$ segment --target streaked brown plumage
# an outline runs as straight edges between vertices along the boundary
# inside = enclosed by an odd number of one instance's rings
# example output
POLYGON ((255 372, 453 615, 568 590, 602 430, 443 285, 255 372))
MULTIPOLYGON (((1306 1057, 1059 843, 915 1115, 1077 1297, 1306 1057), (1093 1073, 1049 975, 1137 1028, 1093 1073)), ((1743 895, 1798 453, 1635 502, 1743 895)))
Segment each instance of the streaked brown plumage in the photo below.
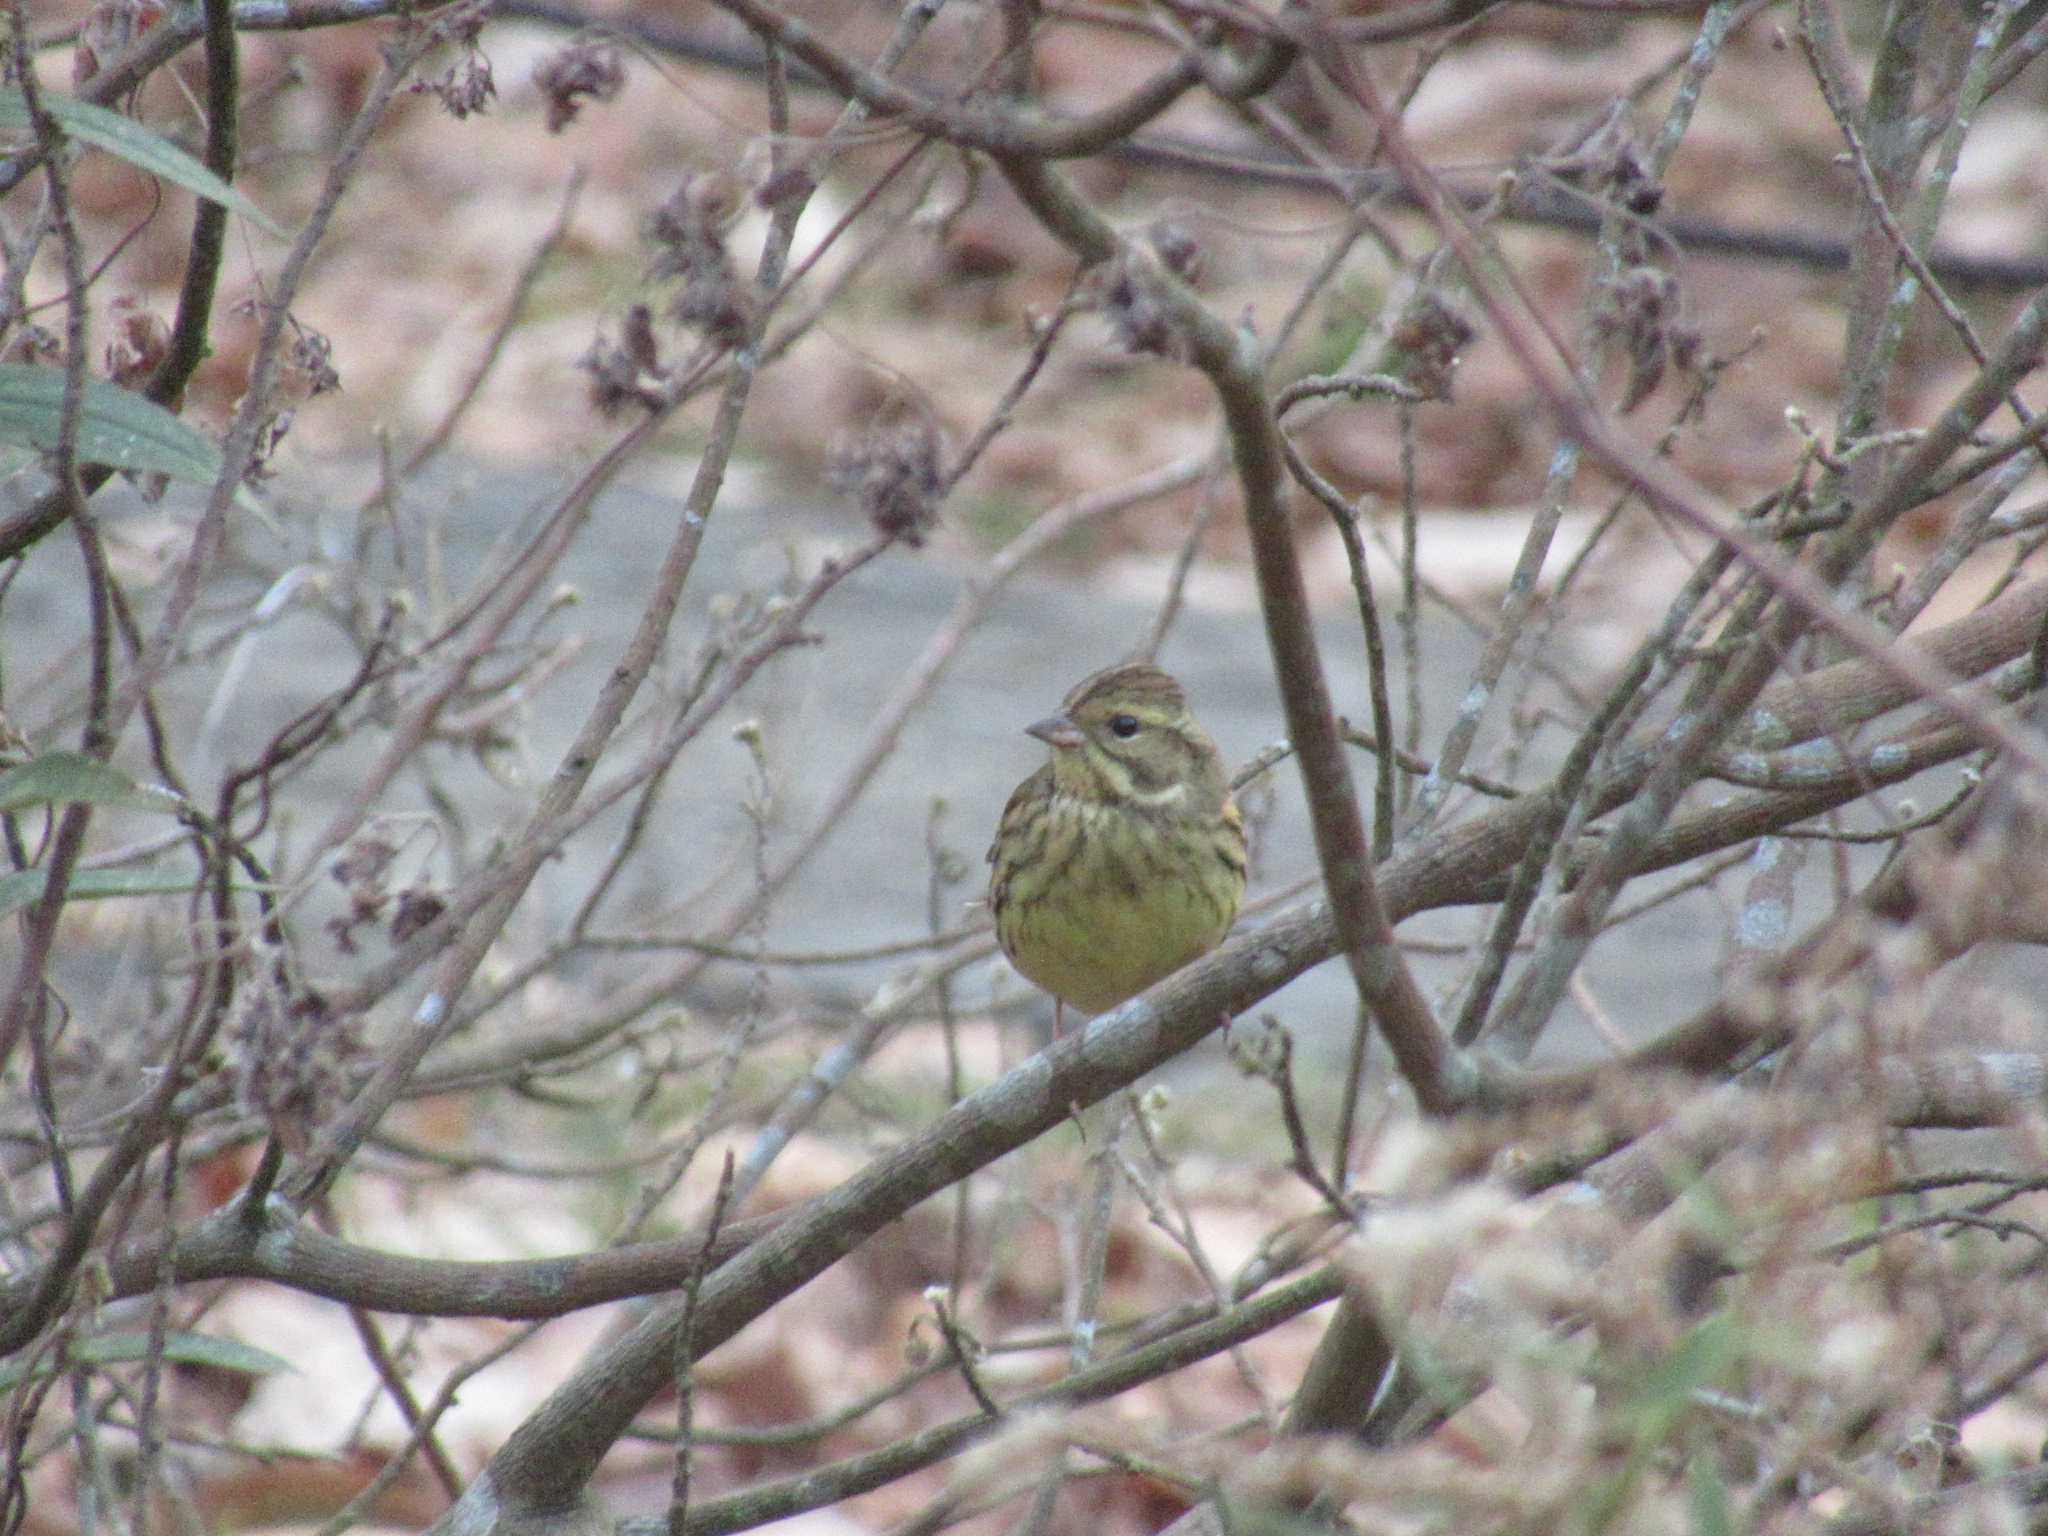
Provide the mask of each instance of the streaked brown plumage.
POLYGON ((1245 887, 1245 836, 1216 747, 1190 713, 1180 684, 1150 664, 1126 663, 1092 675, 1068 693, 1060 713, 1027 728, 1052 748, 1052 760, 1018 786, 1007 804, 992 848, 990 900, 1000 944, 1018 971, 1065 1003, 1092 1014, 1117 1005, 1217 945, 1234 919, 1245 887))

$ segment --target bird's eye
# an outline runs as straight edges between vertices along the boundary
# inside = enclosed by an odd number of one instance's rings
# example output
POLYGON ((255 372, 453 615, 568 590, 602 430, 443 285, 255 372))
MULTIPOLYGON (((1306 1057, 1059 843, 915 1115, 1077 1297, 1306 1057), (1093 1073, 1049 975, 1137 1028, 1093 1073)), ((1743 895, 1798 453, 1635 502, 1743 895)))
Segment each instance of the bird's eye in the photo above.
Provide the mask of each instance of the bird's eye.
POLYGON ((1112 733, 1119 738, 1128 739, 1136 735, 1140 728, 1140 722, 1133 716, 1127 713, 1120 713, 1111 717, 1108 723, 1112 733))

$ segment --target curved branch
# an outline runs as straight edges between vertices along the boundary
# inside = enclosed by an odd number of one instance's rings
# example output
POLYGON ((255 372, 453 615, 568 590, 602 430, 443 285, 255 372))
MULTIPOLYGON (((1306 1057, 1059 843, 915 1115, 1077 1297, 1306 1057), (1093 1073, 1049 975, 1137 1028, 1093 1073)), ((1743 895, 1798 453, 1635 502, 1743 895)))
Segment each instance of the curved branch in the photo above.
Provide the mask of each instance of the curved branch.
MULTIPOLYGON (((497 1261, 425 1259, 390 1253, 335 1238, 296 1218, 289 1205, 273 1199, 253 1219, 241 1203, 219 1209, 183 1235, 156 1234, 126 1247, 103 1266, 109 1300, 144 1295, 163 1282, 179 1285, 234 1279, 263 1280, 354 1307, 424 1317, 489 1317, 523 1320, 549 1319, 621 1299, 673 1289, 703 1249, 702 1233, 558 1257, 497 1261)), ((714 1246, 714 1260, 723 1262, 789 1218, 786 1212, 726 1225, 714 1246)), ((30 1273, 0 1284, 0 1314, 12 1315, 31 1297, 40 1274, 30 1273)))
POLYGON ((1218 394, 1245 502, 1263 615, 1291 741, 1304 779, 1319 860, 1346 962, 1419 1103, 1429 1113, 1445 1113, 1467 1100, 1477 1083, 1441 1030, 1397 947, 1373 874, 1373 862, 1314 638, 1286 500, 1284 454, 1257 348, 1243 335, 1214 317, 1144 244, 1125 244, 1068 183, 1040 160, 998 157, 998 165, 1026 203, 1084 262, 1095 263, 1120 253, 1134 279, 1170 314, 1175 337, 1218 394))
MULTIPOLYGON (((240 1213, 211 1218, 176 1243, 169 1258, 177 1283, 255 1277, 375 1309, 438 1315, 549 1316, 655 1288, 681 1274, 701 1236, 558 1259, 475 1264, 405 1259, 340 1242, 303 1227, 268 1227, 262 1241, 236 1240, 231 1229, 240 1213)), ((1064 1043, 1060 1076, 1049 1090, 1064 1117, 1068 1102, 1092 1103, 1084 1079, 1108 1093, 1204 1038, 1226 1007, 1240 1012, 1339 951, 1334 920, 1320 903, 1309 903, 1240 938, 1064 1043), (1086 1051, 1094 1066, 1067 1063, 1074 1051, 1086 1051)), ((1398 922, 1422 910, 1486 900, 1519 856, 1542 809, 1526 799, 1501 805, 1391 859, 1379 872, 1389 920, 1398 922)), ((1676 821, 1655 849, 1653 868, 1737 843, 1859 797, 1873 783, 1906 776, 1969 745, 1961 729, 1946 726, 1920 744, 1793 790, 1766 790, 1676 821)), ((1892 673, 1852 659, 1766 691, 1752 716, 1754 741, 1785 748, 1883 714, 1913 698, 1892 673)), ((2027 651, 2048 613, 2048 579, 2013 589, 1992 605, 1919 637, 1930 658, 1962 675, 1977 675, 2027 651)), ((1709 1016, 1647 1045, 1621 1065, 1711 1073, 1753 1042, 1755 1032, 1709 1016)), ((116 1298, 146 1293, 156 1282, 163 1245, 152 1240, 111 1258, 106 1269, 116 1298)), ((1490 1099, 1540 1099, 1587 1091, 1589 1083, 1569 1073, 1556 1079, 1495 1077, 1486 1084, 1490 1099)), ((1603 810, 1625 801, 1656 761, 1659 745, 1649 740, 1619 759, 1603 810)), ((988 1090, 987 1105, 1004 1113, 1023 1091, 1013 1079, 1039 1079, 1055 1068, 1037 1057, 988 1090)), ((940 1123, 905 1151, 930 1156, 939 1140, 982 1135, 972 1115, 940 1123)), ((736 1250, 783 1222, 809 1217, 809 1206, 766 1223, 736 1223, 727 1234, 736 1250)), ((0 1286, 0 1315, 11 1316, 38 1281, 31 1273, 0 1286)), ((989 1160, 1038 1132, 986 1145, 989 1160)))
POLYGON ((1295 61, 1296 50, 1283 40, 1260 39, 1242 63, 1228 63, 1197 53, 1183 53, 1119 101, 1077 117, 1057 118, 1037 109, 983 95, 961 105, 939 101, 852 61, 803 23, 758 0, 715 0, 716 4, 808 66, 839 93, 869 109, 964 148, 978 149, 998 157, 1025 156, 1048 161, 1095 155, 1157 117, 1198 84, 1226 100, 1247 100, 1268 90, 1295 61))

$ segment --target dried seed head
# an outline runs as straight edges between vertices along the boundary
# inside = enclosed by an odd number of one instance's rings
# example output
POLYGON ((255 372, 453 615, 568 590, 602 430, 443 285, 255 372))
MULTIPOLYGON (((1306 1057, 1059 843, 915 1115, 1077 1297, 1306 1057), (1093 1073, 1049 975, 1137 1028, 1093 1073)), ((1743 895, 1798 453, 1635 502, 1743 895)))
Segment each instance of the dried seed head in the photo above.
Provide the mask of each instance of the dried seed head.
POLYGON ((602 103, 616 98, 626 82, 620 53, 616 47, 584 37, 544 59, 535 69, 533 79, 547 104, 546 124, 549 132, 557 134, 577 118, 586 99, 602 103))
POLYGON ((104 352, 106 376, 117 384, 130 389, 139 389, 156 370, 168 349, 169 331, 163 320, 133 297, 125 296, 114 300, 109 313, 115 324, 115 336, 104 352))
POLYGON ((400 946, 416 933, 427 927, 446 910, 446 900, 427 888, 417 886, 401 892, 389 928, 390 943, 400 946))
POLYGON ((649 223, 648 237, 655 251, 648 268, 649 281, 680 279, 683 290, 669 308, 668 319, 699 329, 711 342, 724 347, 740 346, 751 333, 759 306, 754 290, 736 271, 723 238, 747 202, 744 188, 735 177, 717 170, 693 174, 656 212, 649 223))
MULTIPOLYGON (((161 19, 169 7, 160 0, 101 0, 89 10, 79 28, 73 59, 73 87, 75 91, 97 75, 105 62, 120 56, 161 19)), ((14 60, 9 59, 10 79, 14 60)))
POLYGON ((1190 230, 1184 225, 1169 219, 1161 219, 1153 223, 1146 231, 1146 239, 1167 270, 1191 285, 1200 285, 1205 264, 1203 248, 1190 230))
POLYGON ((42 326, 30 323, 22 325, 6 334, 4 347, 0 347, 0 362, 32 365, 54 364, 60 362, 63 352, 61 340, 55 333, 42 326))
POLYGON ((333 364, 333 348, 331 340, 323 333, 301 325, 294 320, 293 325, 293 341, 282 357, 277 388, 287 397, 300 402, 340 389, 339 375, 333 364))
POLYGON ((317 993, 289 998, 281 987, 253 978, 240 989, 224 1036, 239 1108, 265 1121, 288 1151, 301 1154, 310 1147, 317 1131, 348 1092, 355 1067, 368 1054, 353 1022, 336 1019, 317 993))
POLYGON ((1163 280, 1167 262, 1148 241, 1133 242, 1101 275, 1095 302, 1123 346, 1131 352, 1183 359, 1187 353, 1163 280))
POLYGON ((836 490, 855 497, 874 528, 915 548, 936 523, 944 489, 944 434, 927 403, 900 399, 883 409, 865 431, 842 433, 834 442, 828 460, 828 478, 836 490))
POLYGON ((1697 365, 1699 340, 1696 330, 1683 322, 1680 290, 1674 277, 1660 268, 1641 264, 1621 271, 1604 288, 1593 317, 1597 336, 1618 346, 1628 361, 1629 375, 1619 407, 1623 412, 1631 410, 1655 391, 1669 365, 1690 372, 1697 365))
POLYGON ((457 49, 459 57, 437 76, 410 85, 413 94, 433 94, 449 114, 459 120, 483 111, 496 96, 492 66, 477 46, 490 9, 489 0, 466 0, 437 12, 430 26, 433 41, 457 49))
POLYGON ((433 94, 449 114, 458 120, 481 113, 495 97, 495 81, 489 59, 473 52, 432 79, 415 82, 410 88, 414 94, 433 94))
POLYGON ((1428 287, 1417 291, 1392 330, 1380 369, 1405 381, 1426 400, 1449 401, 1459 354, 1475 337, 1475 328, 1442 294, 1428 287))
POLYGON ((649 308, 637 303, 627 311, 619 340, 615 344, 599 334, 577 365, 590 375, 593 402, 600 411, 609 414, 631 403, 653 411, 665 401, 669 372, 662 364, 649 308))

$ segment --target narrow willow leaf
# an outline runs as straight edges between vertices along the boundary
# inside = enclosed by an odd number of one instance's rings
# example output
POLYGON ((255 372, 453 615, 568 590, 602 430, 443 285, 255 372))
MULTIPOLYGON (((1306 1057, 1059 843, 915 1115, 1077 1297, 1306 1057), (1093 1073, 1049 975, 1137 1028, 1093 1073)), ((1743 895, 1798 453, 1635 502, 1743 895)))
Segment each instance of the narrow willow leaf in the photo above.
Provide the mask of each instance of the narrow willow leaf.
MULTIPOLYGON (((81 461, 209 485, 220 474, 220 453, 204 435, 145 397, 102 380, 88 379, 85 384, 79 428, 78 453, 81 461)), ((53 367, 0 363, 0 444, 52 450, 58 442, 64 383, 63 371, 53 367)))
POLYGON ((1714 1459, 1717 1453, 1712 1446, 1702 1446, 1696 1450, 1687 1463, 1687 1498, 1692 1536, 1736 1536, 1736 1522, 1727 1484, 1714 1459))
MULTIPOLYGON (((278 1374, 297 1370, 289 1361, 273 1353, 237 1341, 181 1330, 170 1330, 163 1339, 163 1358, 178 1363, 208 1367, 250 1375, 278 1374)), ((75 1362, 101 1366, 139 1361, 149 1356, 149 1335, 139 1330, 92 1335, 74 1342, 63 1360, 41 1354, 32 1360, 17 1360, 0 1367, 0 1391, 5 1391, 31 1376, 47 1377, 75 1362)))
MULTIPOLYGON (((66 901, 132 896, 190 893, 196 885, 193 876, 139 869, 75 870, 66 886, 66 901)), ((46 885, 46 870, 32 868, 0 876, 0 919, 26 908, 41 898, 46 885)))
POLYGON ((52 751, 0 774, 0 814, 34 805, 82 802, 140 810, 176 813, 182 804, 177 796, 166 790, 142 786, 119 769, 77 751, 52 751))
MULTIPOLYGON (((143 170, 169 180, 230 209, 272 235, 282 237, 284 232, 247 198, 188 153, 152 131, 116 112, 63 95, 45 93, 42 99, 48 113, 68 136, 111 153, 143 170)), ((32 136, 33 129, 25 98, 19 90, 0 90, 0 138, 24 140, 32 136)))

